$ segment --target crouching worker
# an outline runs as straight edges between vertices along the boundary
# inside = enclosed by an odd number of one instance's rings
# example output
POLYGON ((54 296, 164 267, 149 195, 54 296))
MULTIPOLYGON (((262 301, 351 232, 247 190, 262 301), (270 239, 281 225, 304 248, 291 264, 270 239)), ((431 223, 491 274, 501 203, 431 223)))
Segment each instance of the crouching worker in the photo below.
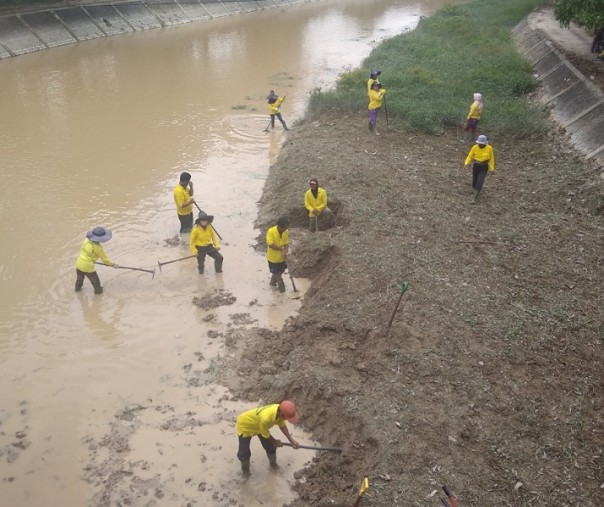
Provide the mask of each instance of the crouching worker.
POLYGON ((328 227, 333 227, 335 221, 333 213, 327 206, 327 194, 324 188, 320 187, 317 178, 313 178, 309 180, 309 189, 306 191, 304 199, 306 209, 309 211, 309 228, 310 232, 315 232, 318 228, 319 217, 322 224, 328 227))
POLYGON ((206 254, 214 259, 215 273, 222 273, 223 257, 218 251, 220 247, 217 236, 211 224, 214 218, 212 215, 208 215, 204 212, 200 212, 198 217, 195 221, 195 225, 191 231, 190 240, 190 245, 192 252, 197 254, 198 266, 198 270, 200 274, 204 274, 204 266, 206 254))
POLYGON ((101 244, 111 239, 112 235, 111 231, 102 227, 97 227, 87 232, 86 238, 82 244, 79 257, 76 262, 76 275, 75 292, 81 291, 85 278, 88 278, 94 288, 95 294, 101 294, 103 291, 99 277, 96 272, 94 264, 96 260, 100 258, 104 264, 115 268, 119 268, 118 264, 111 261, 106 255, 101 244))
POLYGON ((287 268, 287 259, 289 239, 288 227, 289 225, 289 220, 286 216, 282 216, 278 220, 276 225, 268 229, 266 236, 267 250, 266 256, 267 258, 269 269, 272 275, 270 281, 270 286, 278 286, 280 292, 285 292, 285 285, 282 276, 287 268))
POLYGON ((239 442, 237 456, 241 463, 242 473, 248 476, 250 472, 250 459, 251 455, 250 446, 252 437, 258 436, 263 447, 266 452, 271 468, 277 468, 276 447, 282 447, 283 443, 271 435, 270 428, 277 425, 295 450, 300 447, 297 441, 293 439, 286 425, 286 421, 295 424, 298 420, 296 405, 291 401, 285 400, 278 403, 263 406, 241 413, 238 417, 236 423, 236 430, 239 442))

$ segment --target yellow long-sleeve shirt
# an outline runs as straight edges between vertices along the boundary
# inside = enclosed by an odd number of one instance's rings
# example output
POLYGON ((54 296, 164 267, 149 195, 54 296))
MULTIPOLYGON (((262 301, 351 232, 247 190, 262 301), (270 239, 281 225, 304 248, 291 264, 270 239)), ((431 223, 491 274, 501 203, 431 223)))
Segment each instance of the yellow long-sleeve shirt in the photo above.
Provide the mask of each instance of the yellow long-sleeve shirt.
POLYGON ((81 247, 80 254, 76 262, 76 268, 83 272, 91 273, 95 271, 94 262, 100 258, 104 264, 111 266, 114 264, 106 255, 101 244, 97 242, 94 242, 86 238, 81 247))
POLYGON ((467 119, 480 119, 480 109, 479 104, 476 100, 471 104, 469 112, 467 116, 467 119))
POLYGON ((383 99, 386 93, 386 89, 382 88, 379 90, 375 90, 371 89, 368 93, 369 97, 369 104, 368 109, 372 110, 380 108, 382 104, 383 99))
POLYGON ((193 253, 197 253, 198 252, 196 248, 198 246, 204 247, 212 245, 217 249, 221 248, 220 247, 217 236, 211 224, 209 224, 204 228, 199 225, 195 225, 192 230, 190 236, 190 247, 193 253))
POLYGON ((268 229, 266 236, 267 250, 266 257, 269 262, 277 263, 281 263, 285 261, 284 251, 271 249, 269 245, 272 245, 280 247, 285 247, 289 242, 289 232, 286 230, 279 234, 278 227, 275 226, 268 229))
POLYGON ((273 404, 262 406, 245 412, 239 415, 236 422, 236 427, 237 435, 248 438, 253 436, 260 435, 265 438, 269 438, 270 434, 269 429, 274 426, 283 427, 287 424, 285 419, 277 416, 279 404, 273 404))
POLYGON ((467 157, 465 161, 465 165, 468 166, 472 160, 479 162, 488 162, 489 166, 489 171, 493 172, 495 169, 495 161, 494 152, 491 145, 487 144, 482 148, 476 143, 469 152, 467 157))
POLYGON ((178 184, 174 189, 173 196, 176 204, 177 210, 177 215, 189 215, 192 211, 193 207, 192 203, 187 206, 183 207, 183 203, 188 202, 191 198, 188 187, 184 188, 182 185, 178 184))
POLYGON ((276 115, 279 111, 280 106, 285 99, 285 97, 278 97, 274 103, 269 103, 268 106, 269 114, 272 115, 276 115))
POLYGON ((317 215, 318 215, 326 208, 327 204, 327 193, 323 188, 319 187, 317 193, 317 197, 315 197, 310 189, 306 191, 304 200, 306 209, 309 211, 309 216, 314 217, 313 209, 316 208, 318 212, 317 215))

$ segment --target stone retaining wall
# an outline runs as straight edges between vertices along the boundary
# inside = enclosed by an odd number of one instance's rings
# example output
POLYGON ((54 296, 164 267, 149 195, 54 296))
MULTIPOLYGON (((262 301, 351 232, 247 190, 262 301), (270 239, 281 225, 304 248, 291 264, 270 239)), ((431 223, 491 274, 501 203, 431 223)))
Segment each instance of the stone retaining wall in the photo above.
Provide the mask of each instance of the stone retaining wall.
POLYGON ((567 131, 573 144, 590 160, 595 160, 601 168, 601 175, 604 179, 604 94, 568 61, 554 46, 540 30, 534 30, 525 19, 513 30, 513 37, 521 53, 532 65, 538 80, 542 83, 543 90, 542 99, 545 104, 551 105, 553 119, 567 131))
POLYGON ((90 39, 210 19, 235 14, 239 14, 309 2, 314 0, 133 0, 104 4, 82 5, 15 14, 0 17, 0 59, 7 58, 31 52, 90 39))

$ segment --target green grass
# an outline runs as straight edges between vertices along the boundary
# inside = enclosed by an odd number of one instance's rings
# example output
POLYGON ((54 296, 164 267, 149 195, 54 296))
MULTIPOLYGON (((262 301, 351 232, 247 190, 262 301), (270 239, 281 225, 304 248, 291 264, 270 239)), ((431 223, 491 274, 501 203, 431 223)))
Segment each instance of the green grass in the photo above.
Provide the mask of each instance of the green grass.
POLYGON ((370 67, 382 70, 381 81, 387 90, 386 105, 391 123, 409 130, 430 133, 436 133, 452 127, 458 128, 463 124, 474 92, 483 93, 485 108, 482 116, 480 130, 491 135, 514 137, 533 137, 541 135, 546 128, 546 114, 541 107, 530 106, 525 96, 537 87, 537 82, 532 76, 530 65, 519 56, 511 40, 511 29, 536 6, 542 4, 543 0, 480 0, 457 6, 445 7, 429 18, 422 19, 416 30, 392 38, 375 48, 360 68, 340 76, 335 90, 324 92, 318 89, 311 91, 309 105, 309 117, 315 118, 327 111, 354 113, 365 112, 367 107, 366 83, 370 67))

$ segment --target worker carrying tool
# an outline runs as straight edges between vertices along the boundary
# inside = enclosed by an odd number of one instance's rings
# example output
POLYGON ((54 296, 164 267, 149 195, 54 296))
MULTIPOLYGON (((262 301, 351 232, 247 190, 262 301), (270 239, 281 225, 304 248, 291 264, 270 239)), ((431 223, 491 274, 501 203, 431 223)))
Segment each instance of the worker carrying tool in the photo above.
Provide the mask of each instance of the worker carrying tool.
POLYGON ((295 402, 284 400, 278 403, 262 406, 244 412, 239 415, 236 422, 236 429, 239 441, 237 456, 241 463, 242 472, 244 476, 250 475, 250 460, 251 456, 250 445, 252 437, 258 436, 262 445, 266 452, 271 468, 278 468, 276 457, 276 448, 284 446, 282 442, 271 435, 270 428, 277 425, 288 440, 292 448, 299 449, 299 444, 291 435, 286 425, 286 421, 295 424, 299 418, 295 402))

